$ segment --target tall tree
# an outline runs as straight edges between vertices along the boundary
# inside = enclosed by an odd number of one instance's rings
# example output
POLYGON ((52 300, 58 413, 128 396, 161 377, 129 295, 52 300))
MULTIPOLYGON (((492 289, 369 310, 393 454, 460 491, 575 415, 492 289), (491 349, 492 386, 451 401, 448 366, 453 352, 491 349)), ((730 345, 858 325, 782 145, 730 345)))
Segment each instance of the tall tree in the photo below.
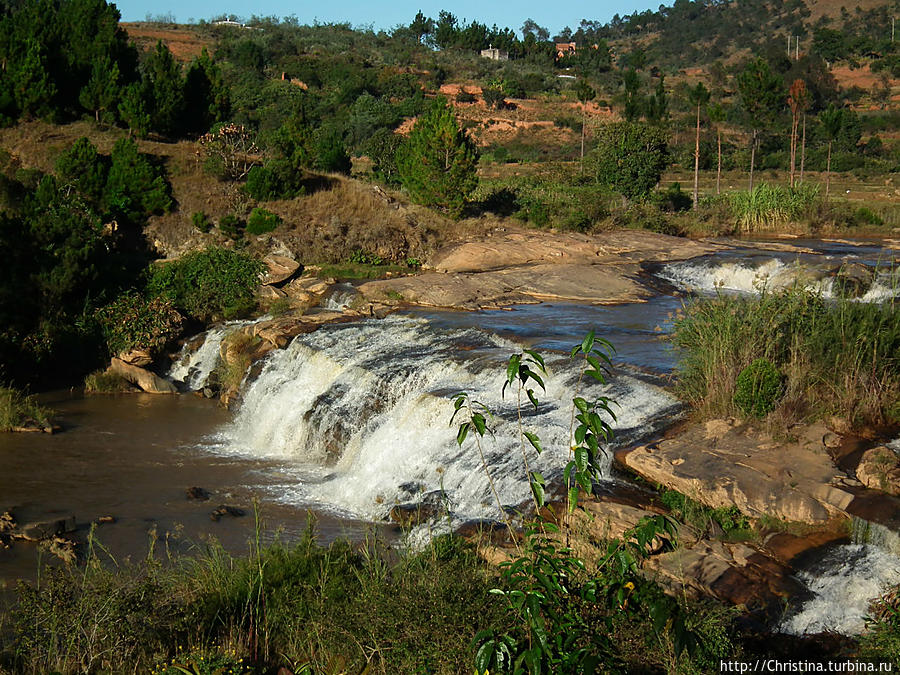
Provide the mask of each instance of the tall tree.
POLYGON ((751 129, 751 155, 749 175, 749 190, 753 191, 753 177, 755 165, 755 156, 760 133, 770 126, 774 117, 783 104, 784 98, 781 79, 772 71, 767 61, 761 58, 756 58, 748 63, 737 78, 737 86, 746 120, 751 129))
POLYGON ((583 79, 578 82, 576 89, 576 96, 581 104, 582 112, 581 145, 580 161, 581 165, 582 174, 584 170, 584 151, 585 139, 586 117, 586 104, 595 98, 597 92, 583 79))
POLYGON ((427 114, 419 118, 409 136, 397 149, 396 158, 397 170, 402 184, 416 202, 445 209, 453 216, 460 215, 467 199, 477 185, 477 169, 478 153, 474 143, 459 125, 452 110, 444 98, 436 98, 427 114))
POLYGON ((150 96, 150 116, 152 129, 167 136, 172 136, 180 132, 181 120, 184 109, 184 89, 181 68, 166 45, 160 40, 144 64, 144 74, 150 96))
POLYGON ((46 115, 52 111, 52 102, 56 92, 56 88, 46 67, 44 55, 41 45, 36 39, 29 39, 26 44, 24 58, 14 66, 12 78, 13 94, 16 105, 20 112, 27 118, 46 115))
POLYGON ((826 162, 826 181, 825 196, 828 197, 829 193, 830 184, 831 162, 832 148, 834 141, 838 139, 844 127, 844 111, 831 104, 828 108, 822 111, 819 116, 819 120, 828 143, 827 157, 826 162))
POLYGON ((208 131, 213 125, 226 119, 230 109, 230 103, 228 90, 217 64, 212 60, 204 46, 200 56, 194 59, 189 66, 185 77, 184 94, 184 122, 182 126, 185 132, 199 133, 208 131))
POLYGON ((790 150, 790 186, 794 188, 797 150, 800 120, 808 107, 809 103, 809 98, 807 89, 805 83, 802 79, 795 79, 789 90, 788 99, 788 103, 791 113, 792 120, 791 127, 790 150))
POLYGON ((697 211, 699 200, 699 173, 700 139, 701 111, 708 102, 710 98, 710 93, 701 81, 695 87, 688 90, 689 103, 696 108, 696 123, 695 142, 694 165, 693 200, 693 209, 697 211))
POLYGON ((720 185, 722 162, 722 124, 727 118, 725 109, 719 101, 707 107, 707 114, 711 122, 715 124, 717 139, 717 164, 716 187, 716 194, 720 195, 720 185))
POLYGON ((417 41, 421 44, 426 36, 430 35, 434 29, 434 22, 432 18, 427 17, 419 10, 409 27, 411 32, 416 36, 417 41))
POLYGON ((95 61, 90 79, 82 89, 79 95, 79 102, 88 110, 94 112, 96 122, 100 122, 102 112, 106 121, 115 121, 108 118, 115 117, 116 103, 121 94, 121 88, 119 82, 119 71, 118 64, 114 62, 107 56, 101 60, 95 61))

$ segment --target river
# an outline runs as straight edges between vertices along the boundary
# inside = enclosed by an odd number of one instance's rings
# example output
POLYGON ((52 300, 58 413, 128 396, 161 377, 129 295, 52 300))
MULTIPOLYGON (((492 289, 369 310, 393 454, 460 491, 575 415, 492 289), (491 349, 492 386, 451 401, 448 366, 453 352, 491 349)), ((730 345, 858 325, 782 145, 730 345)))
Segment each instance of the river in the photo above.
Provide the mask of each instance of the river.
MULTIPOLYGON (((306 526, 308 509, 316 514, 321 539, 360 538, 376 530, 387 538, 398 536, 387 522, 391 508, 439 498, 450 513, 436 528, 497 516, 497 506, 475 449, 455 443, 451 396, 464 390, 494 413, 484 452, 503 507, 514 507, 529 499, 520 450, 514 391, 501 395, 507 357, 525 347, 545 352, 549 371, 536 409, 526 402, 521 406, 525 428, 540 435, 545 450, 529 467, 557 477, 567 457, 573 393, 616 400, 613 447, 633 444, 667 428, 682 416, 682 406, 666 388, 678 356, 664 339, 685 293, 752 292, 762 284, 781 286, 799 280, 830 296, 837 267, 852 264, 878 270, 867 287, 859 290, 859 301, 887 301, 897 293, 896 263, 890 250, 870 243, 795 241, 796 250, 766 250, 767 243, 683 262, 646 267, 646 284, 656 291, 650 301, 609 306, 549 303, 472 313, 410 309, 387 317, 326 326, 271 354, 255 377, 245 383, 242 404, 232 415, 198 395, 161 396, 139 395, 84 397, 77 393, 55 392, 42 396, 44 403, 58 410, 63 433, 0 436, 0 509, 13 506, 19 523, 74 514, 82 535, 103 515, 116 520, 97 527, 96 536, 114 560, 146 556, 151 536, 157 537, 156 550, 188 551, 213 536, 234 552, 244 551, 255 530, 254 501, 265 524, 266 537, 295 538, 306 526), (564 354, 591 329, 615 345, 615 373, 608 385, 579 383, 579 366, 564 354), (239 506, 249 515, 212 521, 209 513, 220 504, 239 506), (209 501, 187 500, 186 489, 197 485, 212 494, 209 501)), ((242 324, 234 323, 212 329, 201 344, 173 366, 171 377, 199 390, 214 367, 221 338, 242 324)), ((0 554, 0 584, 36 576, 37 561, 31 545, 17 544, 0 554)), ((793 633, 821 629, 817 618, 790 626, 793 633)), ((875 566, 889 569, 876 586, 893 582, 893 556, 875 566)), ((603 471, 608 481, 617 481, 608 460, 603 471)))

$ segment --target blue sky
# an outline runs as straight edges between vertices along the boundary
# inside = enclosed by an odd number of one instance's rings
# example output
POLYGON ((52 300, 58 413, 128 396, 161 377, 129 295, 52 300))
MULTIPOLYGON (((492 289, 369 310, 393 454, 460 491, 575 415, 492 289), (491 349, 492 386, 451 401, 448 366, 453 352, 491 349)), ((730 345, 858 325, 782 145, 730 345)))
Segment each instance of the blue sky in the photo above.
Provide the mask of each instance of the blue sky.
POLYGON ((624 0, 620 3, 598 2, 576 0, 557 5, 546 0, 521 0, 515 3, 509 2, 489 3, 468 0, 449 2, 423 2, 416 0, 404 0, 388 3, 374 3, 361 0, 332 0, 328 2, 290 2, 286 0, 268 0, 261 2, 246 0, 124 0, 116 3, 124 21, 143 21, 147 16, 173 14, 179 22, 209 18, 222 14, 235 14, 246 19, 253 15, 282 17, 295 14, 301 23, 324 22, 348 22, 357 27, 370 25, 376 29, 389 29, 399 24, 408 24, 420 8, 428 16, 436 17, 441 9, 449 10, 459 19, 476 20, 489 25, 508 26, 518 31, 525 19, 532 18, 554 34, 567 25, 575 29, 582 18, 606 22, 616 13, 624 15, 650 8, 658 9, 659 1, 653 4, 648 0, 624 0))

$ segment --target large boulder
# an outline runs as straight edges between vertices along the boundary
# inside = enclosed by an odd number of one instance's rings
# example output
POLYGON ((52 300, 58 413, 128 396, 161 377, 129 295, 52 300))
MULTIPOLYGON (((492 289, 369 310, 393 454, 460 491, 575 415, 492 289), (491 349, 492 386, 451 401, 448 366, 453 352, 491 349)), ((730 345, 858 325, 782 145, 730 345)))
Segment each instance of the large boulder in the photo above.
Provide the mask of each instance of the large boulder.
POLYGON ((678 491, 713 508, 735 506, 752 517, 771 516, 790 521, 824 523, 836 517, 848 518, 847 508, 853 499, 853 493, 845 488, 845 477, 834 465, 824 443, 827 432, 823 427, 810 428, 809 433, 797 435, 803 440, 794 444, 774 442, 763 434, 732 428, 728 420, 720 423, 685 428, 675 437, 618 453, 616 458, 628 468, 649 480, 678 491))
POLYGON ((282 255, 270 254, 262 259, 267 268, 261 283, 264 285, 270 285, 279 284, 286 281, 295 275, 301 266, 297 261, 282 255))
POLYGON ((176 387, 170 382, 143 368, 129 364, 115 356, 111 361, 108 371, 118 375, 147 393, 160 394, 173 394, 177 393, 176 387))
POLYGON ((897 453, 887 446, 877 446, 866 451, 861 457, 856 472, 857 477, 861 483, 870 488, 883 491, 893 495, 900 496, 900 458, 897 453))

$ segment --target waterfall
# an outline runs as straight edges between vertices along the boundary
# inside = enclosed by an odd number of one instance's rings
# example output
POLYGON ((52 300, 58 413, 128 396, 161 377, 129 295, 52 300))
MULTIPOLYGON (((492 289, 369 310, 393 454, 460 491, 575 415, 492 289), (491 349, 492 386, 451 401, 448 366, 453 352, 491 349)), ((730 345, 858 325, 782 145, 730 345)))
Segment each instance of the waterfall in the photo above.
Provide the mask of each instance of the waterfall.
MULTIPOLYGON (((440 493, 456 519, 497 518, 498 510, 472 438, 460 448, 456 442, 456 423, 451 428, 452 395, 463 390, 493 412, 492 432, 483 438, 483 451, 503 506, 516 506, 529 499, 516 421, 515 390, 501 397, 507 356, 522 349, 518 345, 476 328, 438 328, 425 319, 394 315, 386 319, 325 326, 313 334, 299 336, 285 349, 270 355, 258 377, 248 386, 235 419, 218 437, 218 451, 279 462, 285 477, 276 497, 285 502, 308 505, 372 520, 384 519, 395 504, 421 501, 425 495, 440 493)), ((572 397, 579 380, 578 364, 559 354, 547 356, 546 392, 536 389, 541 404, 535 411, 523 396, 522 413, 525 429, 539 434, 545 451, 538 458, 530 451, 531 469, 558 476, 568 458, 572 397)), ((616 400, 618 442, 626 442, 660 427, 680 411, 680 404, 662 389, 633 374, 620 374, 606 386, 581 383, 580 395, 588 399, 604 394, 616 400)))
POLYGON ((900 558, 874 545, 850 544, 836 546, 813 564, 798 573, 797 577, 814 595, 810 600, 783 621, 779 628, 783 632, 798 635, 828 631, 851 635, 862 633, 865 625, 865 618, 870 600, 880 597, 890 586, 900 583, 900 558))
POLYGON ((168 372, 167 377, 170 381, 182 383, 189 390, 194 391, 202 389, 206 385, 210 375, 220 361, 220 350, 223 340, 229 335, 242 327, 253 323, 253 321, 231 321, 212 328, 202 335, 202 341, 197 349, 191 349, 192 343, 186 344, 168 372))

